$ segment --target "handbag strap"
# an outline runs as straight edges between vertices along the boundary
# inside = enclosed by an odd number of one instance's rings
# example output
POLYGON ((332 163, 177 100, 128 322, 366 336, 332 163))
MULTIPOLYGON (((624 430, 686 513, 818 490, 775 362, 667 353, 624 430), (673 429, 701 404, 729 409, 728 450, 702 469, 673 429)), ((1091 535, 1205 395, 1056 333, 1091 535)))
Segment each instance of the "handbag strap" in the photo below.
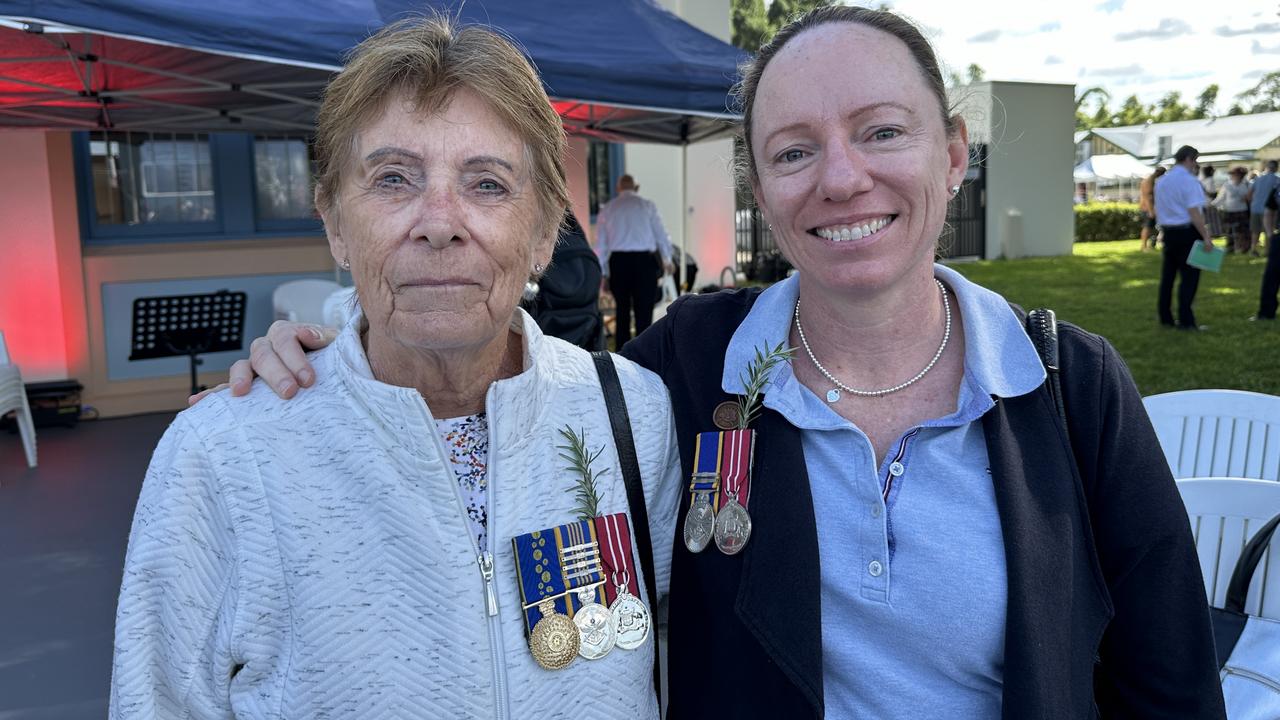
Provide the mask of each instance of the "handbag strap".
POLYGON ((1226 598, 1225 608, 1243 614, 1248 591, 1254 572, 1268 548, 1273 535, 1280 522, 1280 513, 1270 519, 1253 537, 1244 548, 1231 577, 1226 598))
POLYGON ((1046 383, 1061 421, 1062 431, 1070 445, 1067 417, 1061 389, 1060 374, 1059 347, 1056 316, 1053 310, 1046 308, 1037 308, 1028 313, 1026 317, 1026 330, 1038 353, 1047 373, 1046 383))
MULTIPOLYGON (((618 454, 636 540, 636 545, 646 585, 646 594, 652 612, 657 613, 656 585, 651 537, 639 466, 631 430, 631 426, 625 398, 611 354, 606 351, 595 351, 591 353, 599 378, 618 454)), ((654 666, 653 671, 655 692, 660 694, 660 673, 658 647, 658 635, 656 630, 652 633, 654 640, 654 666)))

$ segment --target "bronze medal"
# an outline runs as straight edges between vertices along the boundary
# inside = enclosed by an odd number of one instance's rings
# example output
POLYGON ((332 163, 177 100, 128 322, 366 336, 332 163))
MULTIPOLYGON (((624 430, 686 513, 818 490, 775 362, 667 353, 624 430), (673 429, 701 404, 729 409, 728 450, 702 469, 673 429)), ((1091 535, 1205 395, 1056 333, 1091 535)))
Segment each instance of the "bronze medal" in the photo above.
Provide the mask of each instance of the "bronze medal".
POLYGON ((580 632, 578 626, 567 616, 556 612, 552 601, 548 599, 539 603, 538 607, 543 616, 534 627, 529 641, 532 654, 536 662, 542 667, 549 670, 556 670, 566 668, 578 654, 580 647, 580 632))
POLYGON ((735 401, 725 401, 717 405, 713 413, 713 421, 716 427, 722 430, 731 430, 737 428, 739 416, 740 408, 739 404, 735 401))

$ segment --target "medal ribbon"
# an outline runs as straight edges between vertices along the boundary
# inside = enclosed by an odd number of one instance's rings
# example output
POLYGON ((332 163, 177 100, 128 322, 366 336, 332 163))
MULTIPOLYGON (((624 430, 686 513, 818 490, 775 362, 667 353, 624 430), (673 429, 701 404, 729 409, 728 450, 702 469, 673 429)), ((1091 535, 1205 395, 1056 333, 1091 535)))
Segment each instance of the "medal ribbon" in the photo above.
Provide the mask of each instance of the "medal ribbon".
POLYGON ((582 520, 511 538, 518 575, 527 633, 544 617, 537 605, 543 599, 552 598, 556 612, 572 617, 581 604, 574 589, 605 584, 601 566, 595 525, 590 521, 582 520))
POLYGON ((695 445, 694 473, 689 486, 691 506, 699 493, 708 493, 713 507, 718 507, 719 499, 721 455, 722 449, 721 443, 723 432, 700 432, 695 445))
POLYGON ((722 464, 720 472, 724 493, 719 493, 715 507, 719 511, 728 500, 729 493, 735 494, 736 500, 744 508, 748 508, 750 488, 751 471, 753 462, 754 430, 746 429, 721 432, 722 464))
POLYGON ((632 545, 626 513, 616 513, 608 516, 594 518, 593 522, 600 538, 601 561, 605 578, 604 590, 608 606, 612 606, 618 594, 615 580, 626 580, 625 586, 628 593, 639 597, 638 578, 633 570, 632 555, 632 545))

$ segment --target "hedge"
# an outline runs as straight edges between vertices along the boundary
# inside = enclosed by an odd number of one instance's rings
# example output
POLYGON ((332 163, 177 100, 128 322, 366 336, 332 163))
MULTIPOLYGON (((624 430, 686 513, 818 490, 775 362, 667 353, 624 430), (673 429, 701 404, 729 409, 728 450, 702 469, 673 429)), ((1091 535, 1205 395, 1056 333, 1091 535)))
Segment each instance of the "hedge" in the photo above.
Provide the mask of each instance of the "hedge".
POLYGON ((1130 203, 1107 202, 1078 204, 1074 206, 1075 218, 1075 242, 1106 241, 1128 239, 1136 237, 1140 234, 1142 217, 1138 204, 1130 203))

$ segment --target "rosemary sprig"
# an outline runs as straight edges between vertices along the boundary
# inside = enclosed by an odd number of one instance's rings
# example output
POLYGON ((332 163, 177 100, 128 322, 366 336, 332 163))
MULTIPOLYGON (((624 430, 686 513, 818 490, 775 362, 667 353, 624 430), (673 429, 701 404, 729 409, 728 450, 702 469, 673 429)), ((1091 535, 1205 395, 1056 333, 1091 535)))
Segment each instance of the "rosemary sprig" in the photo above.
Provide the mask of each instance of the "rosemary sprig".
POLYGON ((746 429, 759 413, 762 390, 771 372, 779 363, 789 361, 795 348, 784 348, 784 343, 780 342, 773 348, 764 353, 759 347, 755 348, 755 354, 753 360, 749 362, 744 375, 740 375, 740 382, 744 386, 745 394, 739 396, 737 424, 738 429, 746 429))
POLYGON ((599 497, 596 488, 595 480, 608 471, 607 467, 594 472, 591 467, 605 449, 603 445, 593 452, 587 447, 584 430, 576 434, 568 424, 558 431, 566 441, 568 445, 557 445, 560 457, 570 463, 565 469, 575 474, 575 498, 577 502, 577 511, 580 519, 589 520, 598 515, 599 497))

